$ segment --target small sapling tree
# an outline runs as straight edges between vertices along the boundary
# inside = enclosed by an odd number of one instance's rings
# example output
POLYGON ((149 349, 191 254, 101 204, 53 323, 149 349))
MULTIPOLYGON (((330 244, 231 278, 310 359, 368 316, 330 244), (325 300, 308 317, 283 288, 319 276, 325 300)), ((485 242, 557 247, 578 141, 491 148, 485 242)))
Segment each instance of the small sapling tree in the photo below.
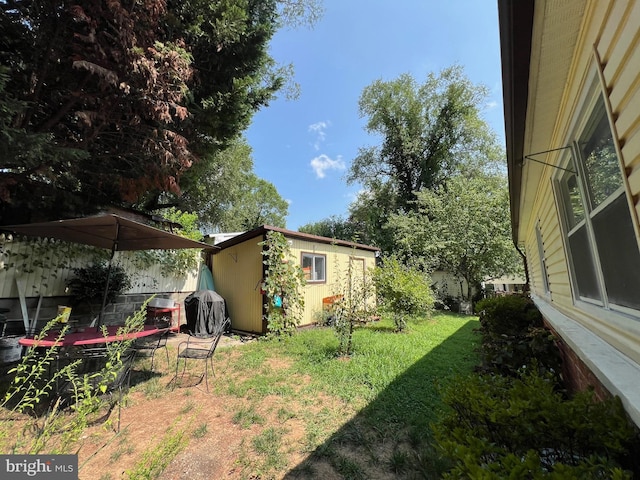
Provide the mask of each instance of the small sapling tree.
POLYGON ((335 270, 337 274, 337 280, 334 290, 336 299, 331 308, 334 328, 339 341, 339 356, 348 356, 352 353, 353 343, 353 333, 355 325, 368 320, 375 312, 375 288, 370 274, 364 270, 362 259, 356 258, 353 252, 349 257, 347 265, 344 271, 340 271, 337 254, 335 270))

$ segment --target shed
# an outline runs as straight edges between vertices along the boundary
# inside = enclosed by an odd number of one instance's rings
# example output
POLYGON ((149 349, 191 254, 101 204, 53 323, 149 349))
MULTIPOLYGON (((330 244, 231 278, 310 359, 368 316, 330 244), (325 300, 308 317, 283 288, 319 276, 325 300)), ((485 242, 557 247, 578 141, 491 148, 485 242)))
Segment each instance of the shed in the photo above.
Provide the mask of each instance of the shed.
POLYGON ((375 265, 380 250, 376 247, 312 235, 271 226, 265 225, 241 234, 217 244, 218 250, 212 253, 211 262, 216 291, 226 300, 233 331, 257 334, 267 334, 267 326, 263 318, 263 310, 266 300, 261 291, 264 269, 261 243, 265 240, 268 232, 273 231, 282 233, 289 242, 291 252, 302 267, 311 263, 315 266, 313 273, 309 273, 304 291, 305 307, 301 326, 311 325, 317 322, 317 315, 322 310, 323 300, 336 294, 341 272, 345 271, 349 261, 353 262, 360 275, 364 276, 367 270, 375 265))

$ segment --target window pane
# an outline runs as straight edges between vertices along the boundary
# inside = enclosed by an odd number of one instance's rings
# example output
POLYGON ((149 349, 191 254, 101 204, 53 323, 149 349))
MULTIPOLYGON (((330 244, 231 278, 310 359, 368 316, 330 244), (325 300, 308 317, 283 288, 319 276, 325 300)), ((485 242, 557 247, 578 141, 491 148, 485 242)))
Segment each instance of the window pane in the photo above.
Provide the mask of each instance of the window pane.
POLYGON ((325 280, 324 257, 315 257, 315 271, 316 275, 315 280, 321 281, 325 280))
POLYGON ((312 276, 312 271, 313 257, 307 255, 303 255, 302 258, 302 269, 306 280, 311 280, 312 276))
POLYGON ((304 275, 306 280, 311 281, 325 281, 325 257, 316 255, 308 254, 303 254, 302 259, 302 267, 304 275))
POLYGON ((606 207, 593 218, 593 227, 609 302, 614 304, 631 308, 640 309, 640 256, 633 226, 631 222, 628 206, 625 195, 620 195, 615 201, 606 207))
POLYGON ((585 224, 569 236, 569 243, 571 258, 573 263, 576 282, 578 289, 578 293, 580 296, 596 300, 601 300, 600 292, 598 286, 596 274, 588 239, 586 226, 585 224))
POLYGON ((562 181, 564 186, 564 194, 566 195, 565 202, 567 211, 568 227, 570 231, 572 229, 585 219, 584 209, 579 189, 576 175, 573 173, 567 173, 562 181))
POLYGON ((593 210, 604 201, 622 185, 622 180, 617 155, 613 141, 611 131, 601 97, 579 142, 585 166, 591 200, 591 206, 593 210))

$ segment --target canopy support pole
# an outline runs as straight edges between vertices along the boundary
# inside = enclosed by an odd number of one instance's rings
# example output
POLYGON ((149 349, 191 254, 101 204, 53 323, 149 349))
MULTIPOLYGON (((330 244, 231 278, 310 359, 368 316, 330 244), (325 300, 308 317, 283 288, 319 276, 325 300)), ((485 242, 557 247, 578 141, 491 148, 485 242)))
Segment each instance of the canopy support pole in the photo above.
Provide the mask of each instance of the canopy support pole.
POLYGON ((97 324, 96 326, 98 330, 102 324, 104 312, 106 304, 110 283, 112 268, 113 261, 118 244, 119 232, 120 225, 117 221, 115 225, 116 230, 115 235, 111 250, 111 254, 108 265, 106 284, 104 289, 102 303, 97 324))

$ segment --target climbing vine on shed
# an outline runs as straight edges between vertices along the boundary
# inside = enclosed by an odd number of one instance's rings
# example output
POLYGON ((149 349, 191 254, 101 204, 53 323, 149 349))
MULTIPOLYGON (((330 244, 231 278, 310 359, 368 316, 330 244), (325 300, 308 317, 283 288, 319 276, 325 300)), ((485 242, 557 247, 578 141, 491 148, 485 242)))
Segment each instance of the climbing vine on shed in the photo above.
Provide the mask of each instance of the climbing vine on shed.
POLYGON ((261 242, 264 268, 264 275, 262 287, 266 301, 264 311, 268 329, 268 334, 272 336, 280 336, 293 333, 301 321, 304 309, 304 300, 302 288, 306 283, 303 271, 292 254, 287 240, 281 232, 269 231, 266 236, 265 240, 261 242))

